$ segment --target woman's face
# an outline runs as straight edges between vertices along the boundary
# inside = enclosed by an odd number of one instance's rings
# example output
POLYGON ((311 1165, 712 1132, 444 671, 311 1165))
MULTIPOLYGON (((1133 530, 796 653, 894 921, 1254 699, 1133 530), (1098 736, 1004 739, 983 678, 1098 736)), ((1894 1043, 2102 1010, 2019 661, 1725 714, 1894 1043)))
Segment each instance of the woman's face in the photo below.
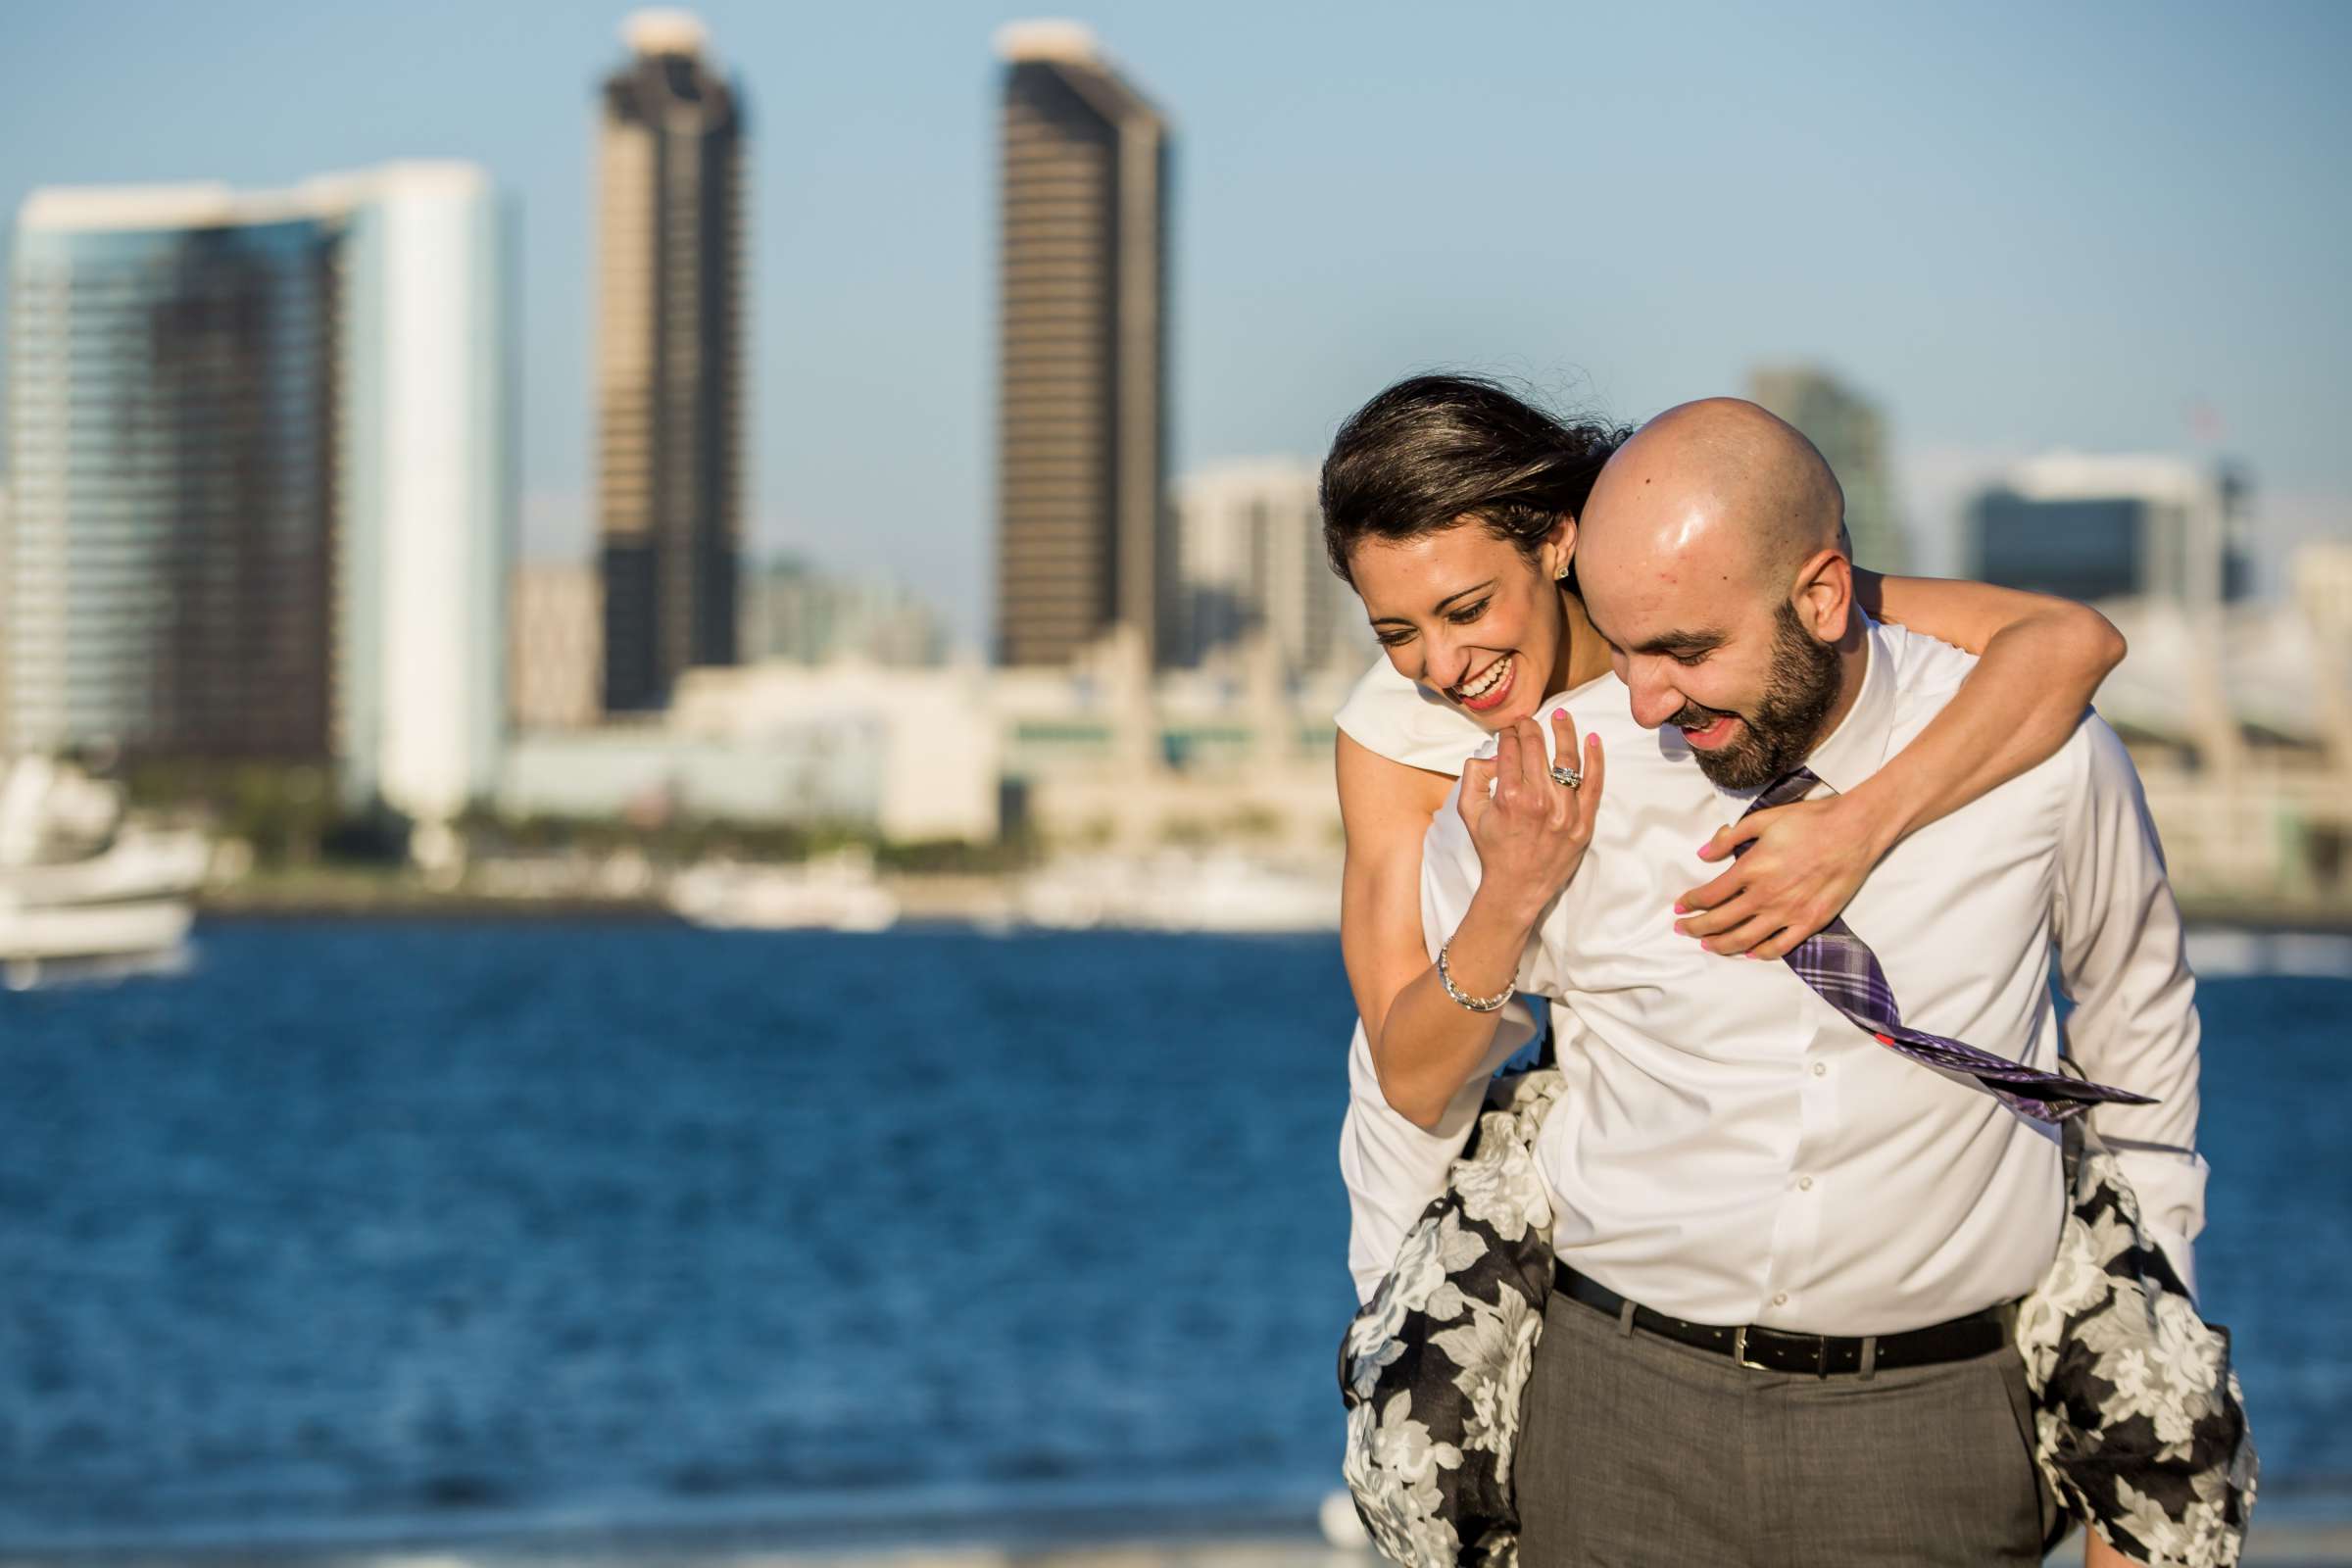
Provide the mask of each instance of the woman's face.
POLYGON ((1401 541, 1367 540, 1349 558, 1350 573, 1375 634, 1397 671, 1431 689, 1491 732, 1536 712, 1555 673, 1564 628, 1558 578, 1573 551, 1574 525, 1564 521, 1540 545, 1534 560, 1477 520, 1466 519, 1442 530, 1401 541))

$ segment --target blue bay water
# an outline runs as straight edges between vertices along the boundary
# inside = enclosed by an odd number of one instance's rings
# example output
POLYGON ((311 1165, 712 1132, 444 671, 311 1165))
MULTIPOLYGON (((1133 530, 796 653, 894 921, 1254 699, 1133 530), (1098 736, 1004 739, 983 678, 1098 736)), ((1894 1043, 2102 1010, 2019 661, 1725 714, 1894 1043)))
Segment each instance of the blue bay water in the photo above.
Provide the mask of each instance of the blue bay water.
MULTIPOLYGON (((234 923, 207 926, 189 977, 0 998, 0 1545, 296 1538, 602 1519, 898 1520, 1076 1499, 1298 1507, 1337 1485, 1336 1344, 1350 1308, 1335 1151, 1350 1007, 1332 940, 907 930, 883 936, 714 934, 655 921, 616 924, 234 923)), ((2231 1325, 2273 1493, 2352 1495, 2352 1351, 2341 1332, 2352 1275, 2350 979, 2207 982, 2205 1141, 2216 1173, 2202 1266, 2209 1314, 2231 1325)))

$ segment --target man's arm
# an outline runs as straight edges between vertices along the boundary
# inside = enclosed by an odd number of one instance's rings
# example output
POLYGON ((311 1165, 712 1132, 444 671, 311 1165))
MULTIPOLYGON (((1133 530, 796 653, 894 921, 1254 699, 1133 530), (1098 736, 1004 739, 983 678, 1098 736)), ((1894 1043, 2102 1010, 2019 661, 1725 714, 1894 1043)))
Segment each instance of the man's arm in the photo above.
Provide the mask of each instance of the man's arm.
POLYGON ((2136 772, 2119 737, 2093 714, 2071 744, 2081 755, 2082 770, 2062 807, 2055 918, 2062 990, 2076 1004, 2068 1027, 2069 1051, 2089 1078, 2152 1096, 2155 1105, 2099 1105, 2089 1114, 2137 1195, 2143 1226, 2194 1293, 2192 1243, 2203 1227, 2206 1164, 2196 1151, 2200 1030, 2180 915, 2136 772))

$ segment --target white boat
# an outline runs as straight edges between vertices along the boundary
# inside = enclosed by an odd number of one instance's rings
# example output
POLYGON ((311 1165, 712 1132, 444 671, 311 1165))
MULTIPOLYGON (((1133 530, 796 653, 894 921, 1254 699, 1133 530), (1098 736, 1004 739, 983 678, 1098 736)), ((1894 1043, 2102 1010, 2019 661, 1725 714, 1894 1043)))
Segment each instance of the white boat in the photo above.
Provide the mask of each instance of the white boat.
POLYGON ((1032 925, 1056 929, 1100 928, 1244 933, 1336 930, 1339 918, 1338 875, 1285 867, 1235 853, 1193 855, 1170 852, 1145 858, 1099 857, 1057 861, 1024 880, 1017 901, 1022 917, 1032 925))
POLYGON ((185 900, 153 900, 84 906, 12 907, 0 903, 0 981, 11 990, 24 990, 50 980, 177 969, 193 918, 193 906, 185 900))
POLYGON ((17 990, 56 977, 150 971, 179 967, 194 913, 192 898, 208 870, 212 847, 201 833, 124 826, 121 790, 43 758, 24 758, 9 765, 0 787, 0 981, 17 990))
POLYGON ((827 929, 851 932, 880 932, 896 924, 902 911, 898 899, 875 879, 869 862, 853 858, 836 858, 795 866, 752 866, 709 861, 672 876, 666 891, 666 904, 680 917, 705 928, 727 930, 827 929))

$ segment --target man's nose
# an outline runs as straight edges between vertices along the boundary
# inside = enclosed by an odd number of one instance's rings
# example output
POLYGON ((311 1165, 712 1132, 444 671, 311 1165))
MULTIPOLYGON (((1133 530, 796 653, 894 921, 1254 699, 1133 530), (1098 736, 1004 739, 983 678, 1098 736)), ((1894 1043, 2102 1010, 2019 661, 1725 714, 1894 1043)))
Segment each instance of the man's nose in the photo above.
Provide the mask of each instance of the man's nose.
POLYGON ((1627 674, 1631 695, 1631 710, 1638 723, 1651 730, 1660 727, 1686 705, 1686 698, 1655 670, 1646 670, 1638 662, 1627 674))

